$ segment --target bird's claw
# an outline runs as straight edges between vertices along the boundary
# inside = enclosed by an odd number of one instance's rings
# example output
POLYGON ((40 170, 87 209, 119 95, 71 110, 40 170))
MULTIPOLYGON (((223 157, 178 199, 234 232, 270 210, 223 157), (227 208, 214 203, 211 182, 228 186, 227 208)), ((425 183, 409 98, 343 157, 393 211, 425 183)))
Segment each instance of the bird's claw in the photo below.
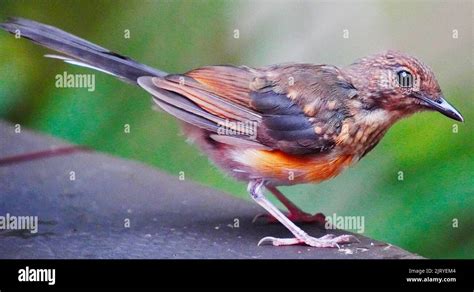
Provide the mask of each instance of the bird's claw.
POLYGON ((358 238, 353 235, 344 235, 336 236, 332 234, 327 234, 322 237, 318 238, 312 237, 308 235, 301 238, 283 238, 267 237, 263 238, 259 241, 258 246, 263 245, 269 244, 275 246, 303 245, 306 245, 319 248, 340 248, 339 244, 343 244, 350 243, 355 241, 360 242, 358 238))

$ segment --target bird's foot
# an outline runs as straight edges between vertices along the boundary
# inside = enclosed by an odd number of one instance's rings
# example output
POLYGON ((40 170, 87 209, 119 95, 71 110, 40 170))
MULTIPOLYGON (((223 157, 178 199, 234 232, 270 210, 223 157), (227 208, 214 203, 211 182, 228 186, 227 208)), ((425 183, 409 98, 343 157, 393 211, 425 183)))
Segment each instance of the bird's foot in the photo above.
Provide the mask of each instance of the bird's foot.
POLYGON ((262 245, 270 244, 274 246, 279 246, 302 245, 306 245, 319 248, 333 248, 335 247, 340 248, 339 244, 342 244, 354 242, 361 242, 353 235, 344 235, 336 236, 332 234, 328 234, 322 237, 318 238, 312 237, 306 234, 306 235, 300 238, 284 238, 266 237, 260 240, 258 244, 259 246, 262 245))
MULTIPOLYGON (((292 211, 294 212, 285 213, 285 216, 291 221, 295 223, 314 224, 324 227, 326 223, 325 215, 321 213, 318 213, 314 215, 301 211, 292 211)), ((271 215, 267 213, 258 214, 253 218, 252 223, 255 223, 257 220, 262 219, 266 221, 266 223, 272 224, 275 223, 280 223, 277 219, 271 215)))

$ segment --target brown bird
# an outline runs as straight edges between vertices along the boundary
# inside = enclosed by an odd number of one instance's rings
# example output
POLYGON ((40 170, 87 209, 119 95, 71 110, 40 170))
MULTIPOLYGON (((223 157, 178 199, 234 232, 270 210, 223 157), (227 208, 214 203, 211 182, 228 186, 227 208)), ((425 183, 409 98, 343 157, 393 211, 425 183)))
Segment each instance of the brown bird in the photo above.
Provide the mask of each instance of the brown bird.
POLYGON ((311 237, 291 221, 319 221, 324 218, 320 215, 312 216, 301 211, 278 191, 277 186, 320 182, 334 177, 349 166, 357 162, 376 146, 387 131, 396 121, 420 111, 437 111, 457 121, 463 121, 461 114, 445 100, 432 70, 418 59, 400 52, 390 51, 363 58, 344 69, 329 65, 295 64, 276 65, 260 68, 228 66, 211 66, 195 69, 183 74, 168 74, 139 63, 51 26, 19 18, 12 18, 0 25, 5 30, 64 54, 66 56, 46 55, 73 64, 96 69, 113 75, 126 81, 137 84, 151 94, 155 103, 165 111, 182 121, 185 134, 201 148, 215 164, 237 179, 248 183, 248 191, 253 199, 294 234, 294 238, 265 237, 259 243, 270 243, 277 246, 283 245, 304 244, 316 247, 336 247, 340 243, 349 242, 356 238, 349 235, 337 236, 329 235, 319 238, 311 237), (264 188, 273 193, 291 211, 288 218, 263 195, 264 188))

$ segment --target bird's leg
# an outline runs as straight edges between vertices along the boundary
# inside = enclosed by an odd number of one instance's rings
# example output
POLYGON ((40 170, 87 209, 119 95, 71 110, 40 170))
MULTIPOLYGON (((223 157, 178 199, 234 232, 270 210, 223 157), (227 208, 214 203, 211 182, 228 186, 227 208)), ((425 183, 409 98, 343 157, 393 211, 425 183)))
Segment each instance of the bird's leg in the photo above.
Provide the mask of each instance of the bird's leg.
MULTIPOLYGON (((286 217, 293 222, 302 223, 316 223, 324 228, 326 222, 325 219, 325 215, 321 213, 318 213, 314 215, 309 214, 305 212, 299 208, 287 198, 286 198, 284 194, 275 187, 273 186, 265 186, 285 207, 289 212, 286 217)), ((276 223, 279 221, 272 216, 268 214, 262 213, 254 217, 253 222, 257 221, 260 218, 264 218, 270 223, 276 223)))
POLYGON ((284 246, 289 245, 304 244, 315 247, 339 247, 339 243, 348 243, 354 240, 358 240, 352 235, 343 235, 335 237, 334 235, 330 234, 324 236, 320 238, 316 238, 309 235, 292 222, 277 208, 264 196, 263 192, 264 184, 264 180, 260 179, 249 181, 248 188, 248 192, 255 201, 288 229, 295 237, 293 238, 283 238, 265 237, 259 241, 258 245, 265 244, 271 244, 275 246, 284 246))

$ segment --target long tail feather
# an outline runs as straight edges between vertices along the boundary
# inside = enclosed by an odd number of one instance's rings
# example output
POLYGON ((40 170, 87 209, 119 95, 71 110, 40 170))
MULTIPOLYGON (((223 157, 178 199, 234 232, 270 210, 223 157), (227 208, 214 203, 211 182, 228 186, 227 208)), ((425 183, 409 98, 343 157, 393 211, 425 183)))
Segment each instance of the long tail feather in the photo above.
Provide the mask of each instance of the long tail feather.
POLYGON ((92 68, 118 77, 126 81, 136 83, 138 78, 142 76, 165 76, 167 73, 139 63, 127 57, 117 54, 97 45, 54 27, 26 19, 18 18, 10 18, 5 22, 0 24, 1 28, 13 34, 18 34, 22 37, 30 40, 43 46, 68 56, 46 55, 72 64, 92 68))

